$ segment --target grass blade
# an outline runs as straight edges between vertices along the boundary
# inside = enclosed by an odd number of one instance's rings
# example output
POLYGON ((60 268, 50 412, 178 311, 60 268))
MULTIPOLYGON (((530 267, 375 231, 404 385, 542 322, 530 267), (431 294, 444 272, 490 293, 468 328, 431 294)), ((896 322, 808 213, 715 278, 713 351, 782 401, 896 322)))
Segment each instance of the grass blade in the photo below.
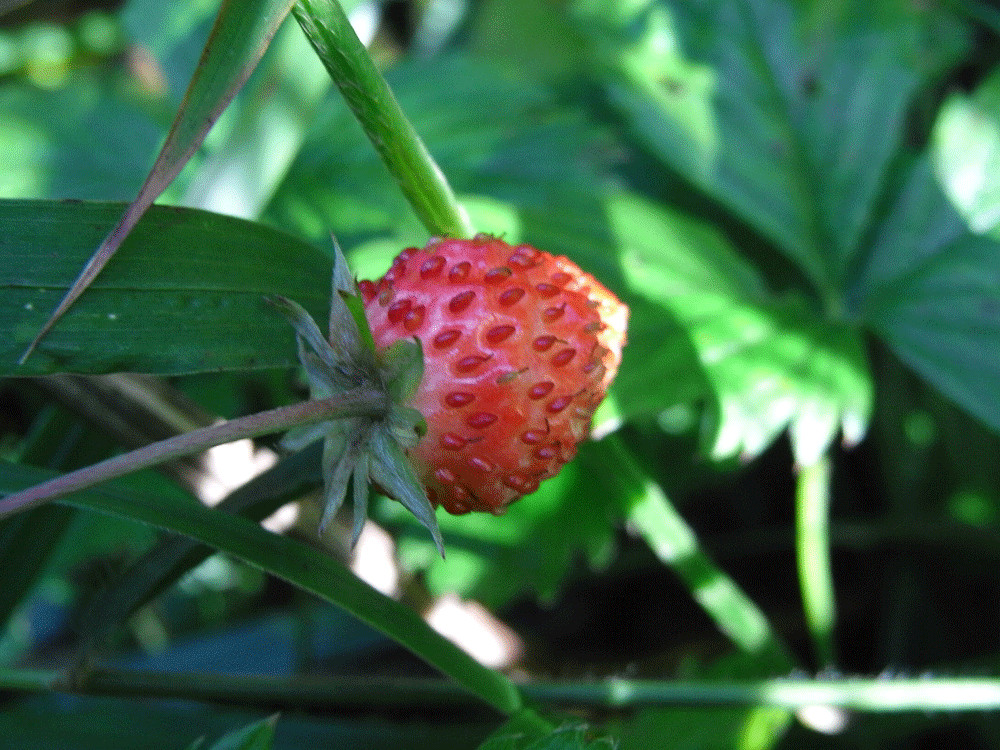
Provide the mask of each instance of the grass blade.
POLYGON ((144 213, 177 175, 201 144, 212 126, 255 68, 281 23, 288 14, 293 0, 224 0, 215 23, 171 129, 152 169, 138 195, 117 224, 88 261, 71 287, 18 361, 23 364, 41 340, 89 286, 116 252, 144 213))

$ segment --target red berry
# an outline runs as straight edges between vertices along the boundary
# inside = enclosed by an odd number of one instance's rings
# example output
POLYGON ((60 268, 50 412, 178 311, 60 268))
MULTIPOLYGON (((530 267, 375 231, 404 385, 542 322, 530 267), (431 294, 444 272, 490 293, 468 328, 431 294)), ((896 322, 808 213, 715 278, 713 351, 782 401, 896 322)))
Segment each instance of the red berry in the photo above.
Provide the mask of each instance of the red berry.
POLYGON ((611 292, 565 257, 556 257, 526 245, 512 246, 494 237, 480 235, 470 240, 433 238, 424 249, 409 248, 400 254, 382 280, 359 284, 375 342, 381 350, 400 338, 419 337, 424 351, 424 377, 410 405, 422 412, 429 431, 409 454, 432 502, 457 515, 474 510, 502 513, 511 502, 533 491, 575 455, 577 444, 588 436, 591 418, 619 367, 629 310, 611 292))

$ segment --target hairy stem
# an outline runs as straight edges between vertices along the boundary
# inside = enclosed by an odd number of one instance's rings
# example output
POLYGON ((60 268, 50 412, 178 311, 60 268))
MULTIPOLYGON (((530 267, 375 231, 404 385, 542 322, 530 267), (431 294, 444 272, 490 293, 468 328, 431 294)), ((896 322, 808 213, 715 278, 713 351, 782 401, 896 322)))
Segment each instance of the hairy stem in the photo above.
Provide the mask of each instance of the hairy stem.
POLYGON ((385 414, 388 399, 384 393, 370 388, 358 388, 327 399, 307 401, 224 422, 166 439, 8 495, 0 501, 0 518, 13 514, 114 478, 236 440, 282 431, 298 425, 313 423, 336 418, 385 414))

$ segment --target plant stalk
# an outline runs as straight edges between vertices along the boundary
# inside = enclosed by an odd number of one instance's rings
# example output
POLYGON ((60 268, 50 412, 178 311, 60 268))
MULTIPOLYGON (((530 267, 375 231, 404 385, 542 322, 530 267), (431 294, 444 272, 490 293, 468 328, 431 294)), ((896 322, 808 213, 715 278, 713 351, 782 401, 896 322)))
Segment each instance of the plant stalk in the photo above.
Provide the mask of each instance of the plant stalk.
POLYGON ((629 524, 646 542, 657 557, 674 571, 689 590, 694 598, 722 632, 741 650, 757 657, 764 672, 786 672, 796 666, 791 652, 771 626, 765 615, 729 575, 712 560, 700 546, 695 533, 659 487, 645 480, 632 455, 619 443, 615 443, 619 470, 629 472, 645 485, 645 491, 632 503, 627 516, 629 524))
POLYGON ((143 447, 8 495, 0 501, 0 519, 117 477, 237 440, 283 431, 295 426, 346 417, 383 415, 388 407, 387 396, 382 392, 364 386, 326 399, 306 401, 231 420, 175 436, 143 447))
MULTIPOLYGON (((616 678, 597 682, 530 682, 517 685, 525 698, 536 704, 598 709, 689 706, 706 707, 739 706, 772 706, 792 710, 817 705, 874 713, 945 711, 983 711, 1000 709, 1000 678, 940 678, 894 679, 869 678, 732 680, 632 680, 616 678)), ((52 691, 88 695, 200 700, 209 702, 351 710, 376 707, 476 709, 483 704, 457 683, 440 679, 408 678, 232 675, 213 673, 164 673, 98 668, 70 675, 57 670, 28 670, 0 668, 0 690, 40 693, 52 691)))
POLYGON ((812 465, 801 468, 798 475, 796 493, 796 550, 798 574, 806 622, 813 642, 817 663, 820 668, 832 667, 835 662, 834 633, 836 610, 831 561, 829 520, 831 464, 828 456, 824 456, 812 465))

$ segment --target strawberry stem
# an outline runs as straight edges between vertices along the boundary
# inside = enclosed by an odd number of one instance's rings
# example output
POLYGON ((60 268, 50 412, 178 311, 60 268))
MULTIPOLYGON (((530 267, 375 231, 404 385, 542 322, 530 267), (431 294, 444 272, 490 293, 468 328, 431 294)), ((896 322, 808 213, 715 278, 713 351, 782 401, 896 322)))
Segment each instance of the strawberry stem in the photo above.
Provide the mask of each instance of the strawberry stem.
POLYGON ((285 430, 296 426, 346 417, 368 416, 377 417, 384 415, 388 407, 386 394, 373 388, 361 387, 325 399, 311 400, 258 413, 189 432, 157 442, 11 494, 0 501, 0 518, 31 508, 46 502, 138 470, 154 466, 222 444, 285 430))

